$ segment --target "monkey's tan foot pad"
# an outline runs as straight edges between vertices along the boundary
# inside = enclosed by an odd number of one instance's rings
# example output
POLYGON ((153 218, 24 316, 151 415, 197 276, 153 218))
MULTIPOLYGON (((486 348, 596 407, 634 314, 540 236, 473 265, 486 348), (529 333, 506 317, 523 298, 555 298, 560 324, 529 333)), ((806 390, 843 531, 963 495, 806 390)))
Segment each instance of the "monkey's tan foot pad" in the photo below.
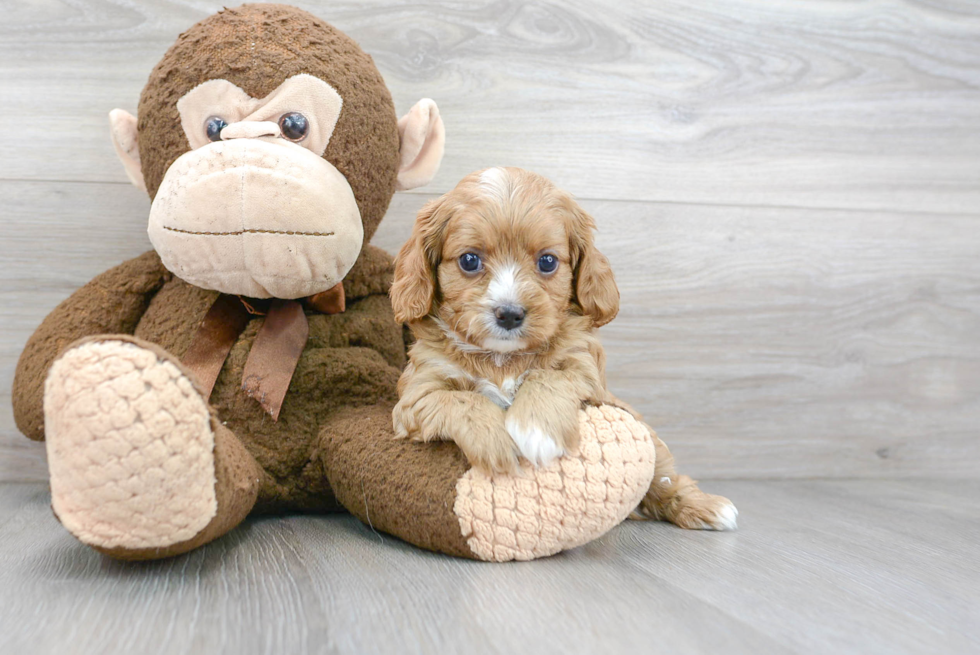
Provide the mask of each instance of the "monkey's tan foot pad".
POLYGON ((66 351, 52 366, 45 385, 44 414, 53 509, 64 526, 83 543, 99 548, 136 549, 161 548, 190 539, 204 529, 216 514, 214 440, 207 403, 170 355, 122 340, 88 340, 66 351))
POLYGON ((467 544, 478 558, 489 561, 528 560, 546 556, 590 542, 620 523, 636 508, 648 489, 654 475, 655 449, 649 429, 619 408, 605 405, 580 411, 581 441, 578 447, 547 467, 537 468, 525 463, 516 474, 489 476, 472 468, 457 482, 454 509, 467 544))

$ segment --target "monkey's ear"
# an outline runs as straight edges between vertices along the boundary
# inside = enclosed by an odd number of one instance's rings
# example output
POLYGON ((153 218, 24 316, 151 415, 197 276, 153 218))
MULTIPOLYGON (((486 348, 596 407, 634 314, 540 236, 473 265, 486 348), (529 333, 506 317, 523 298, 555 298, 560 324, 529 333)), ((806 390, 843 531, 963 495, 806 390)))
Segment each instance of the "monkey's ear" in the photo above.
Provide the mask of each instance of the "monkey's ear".
POLYGON ((114 109, 109 114, 112 141, 117 155, 123 164, 127 176, 133 185, 146 192, 146 187, 142 174, 138 143, 137 118, 122 109, 114 109))
POLYGON ((407 190, 428 184, 437 172, 444 153, 445 129, 436 104, 433 100, 426 98, 415 104, 408 114, 399 119, 398 128, 400 139, 400 162, 396 185, 397 190, 407 190))

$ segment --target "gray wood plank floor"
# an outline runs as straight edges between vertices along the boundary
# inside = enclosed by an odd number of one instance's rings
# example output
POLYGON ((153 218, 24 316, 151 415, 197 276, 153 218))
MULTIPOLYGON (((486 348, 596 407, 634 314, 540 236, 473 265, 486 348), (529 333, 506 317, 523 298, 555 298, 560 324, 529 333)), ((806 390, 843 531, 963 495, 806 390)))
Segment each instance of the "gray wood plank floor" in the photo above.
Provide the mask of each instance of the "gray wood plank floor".
POLYGON ((980 647, 980 565, 976 545, 980 537, 980 482, 810 481, 724 481, 706 485, 733 498, 740 507, 741 530, 734 533, 687 532, 662 523, 628 522, 597 542, 550 559, 524 564, 483 564, 424 553, 372 530, 346 515, 253 520, 217 542, 182 558, 147 565, 108 561, 75 541, 53 519, 45 486, 38 483, 0 484, 0 653, 270 653, 708 653, 976 653, 980 647))
POLYGON ((147 198, 127 184, 108 140, 107 112, 117 106, 133 111, 149 71, 180 31, 222 6, 216 0, 0 0, 0 507, 0 653, 254 653, 483 652, 980 653, 980 129, 980 5, 972 0, 883 0, 871 2, 732 0, 634 2, 330 0, 296 3, 346 30, 374 56, 402 113, 423 96, 437 99, 448 128, 447 156, 437 180, 417 193, 397 195, 374 243, 393 252, 404 241, 418 207, 473 170, 498 163, 535 169, 576 194, 595 217, 623 293, 623 314, 603 331, 613 391, 638 406, 671 446, 682 468, 739 505, 741 530, 733 534, 688 533, 663 524, 626 523, 596 543, 548 560, 518 565, 486 565, 423 553, 344 516, 271 518, 249 522, 217 543, 176 560, 135 566, 106 560, 76 543, 50 515, 43 446, 23 439, 13 424, 9 400, 14 364, 26 339, 48 311, 93 275, 146 249, 147 198))

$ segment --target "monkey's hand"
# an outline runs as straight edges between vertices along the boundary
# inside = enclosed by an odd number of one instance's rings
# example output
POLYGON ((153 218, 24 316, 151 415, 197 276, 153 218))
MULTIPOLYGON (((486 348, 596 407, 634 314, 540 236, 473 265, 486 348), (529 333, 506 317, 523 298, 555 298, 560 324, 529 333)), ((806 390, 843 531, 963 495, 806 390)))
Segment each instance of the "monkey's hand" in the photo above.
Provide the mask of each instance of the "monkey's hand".
POLYGON ((584 401, 580 388, 564 373, 558 371, 538 370, 529 374, 517 393, 513 403, 506 413, 505 424, 508 432, 526 459, 538 466, 546 466, 569 450, 577 448, 579 440, 579 413, 584 401))

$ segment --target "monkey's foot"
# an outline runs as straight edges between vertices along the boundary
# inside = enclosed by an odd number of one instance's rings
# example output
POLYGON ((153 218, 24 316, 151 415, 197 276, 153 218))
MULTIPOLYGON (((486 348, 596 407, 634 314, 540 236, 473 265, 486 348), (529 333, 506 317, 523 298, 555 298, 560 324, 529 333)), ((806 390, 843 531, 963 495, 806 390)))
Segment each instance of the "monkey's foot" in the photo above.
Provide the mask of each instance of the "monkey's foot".
MULTIPOLYGON (((233 435, 213 420, 207 403, 176 359, 155 346, 128 337, 104 337, 82 341, 64 353, 51 368, 45 387, 44 410, 53 510, 62 523, 78 540, 110 555, 127 559, 146 559, 178 554, 231 528, 225 526, 215 534, 214 522, 219 513, 216 459, 216 429, 221 429, 236 442, 233 435)), ((257 486, 257 476, 249 470, 252 482, 230 490, 251 508, 257 486)))
POLYGON ((487 561, 528 560, 547 556, 593 541, 624 520, 642 499, 654 475, 655 449, 649 429, 621 409, 606 405, 580 411, 581 445, 546 467, 537 468, 525 462, 517 473, 489 475, 472 468, 454 442, 419 443, 393 437, 390 407, 351 408, 324 429, 322 461, 335 494, 348 510, 369 525, 427 549, 487 561))
POLYGON ((580 446, 550 465, 539 469, 525 462, 516 474, 489 476, 475 469, 469 471, 457 482, 454 509, 469 547, 481 559, 493 561, 528 560, 546 556, 590 542, 624 520, 638 504, 649 486, 654 471, 655 451, 649 431, 624 410, 607 405, 580 411, 580 446))

